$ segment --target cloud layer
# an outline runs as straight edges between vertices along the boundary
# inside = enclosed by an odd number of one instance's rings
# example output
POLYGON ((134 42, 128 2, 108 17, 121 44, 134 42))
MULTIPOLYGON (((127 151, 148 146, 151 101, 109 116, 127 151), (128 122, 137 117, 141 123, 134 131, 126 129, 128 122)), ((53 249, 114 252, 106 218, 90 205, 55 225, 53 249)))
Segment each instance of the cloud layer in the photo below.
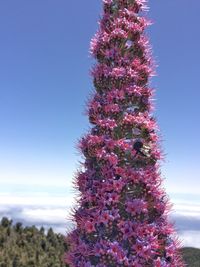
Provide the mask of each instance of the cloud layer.
MULTIPOLYGON (((58 232, 65 234, 76 226, 70 219, 71 210, 75 205, 79 195, 73 193, 65 195, 61 194, 50 195, 46 192, 28 193, 23 192, 14 194, 8 193, 0 193, 0 217, 6 216, 13 219, 14 222, 19 221, 23 222, 25 226, 34 224, 39 227, 43 226, 46 228, 53 227, 58 232)), ((200 201, 191 199, 191 197, 183 196, 179 197, 177 196, 170 201, 174 204, 173 209, 169 219, 174 222, 176 229, 184 246, 200 247, 200 201)))

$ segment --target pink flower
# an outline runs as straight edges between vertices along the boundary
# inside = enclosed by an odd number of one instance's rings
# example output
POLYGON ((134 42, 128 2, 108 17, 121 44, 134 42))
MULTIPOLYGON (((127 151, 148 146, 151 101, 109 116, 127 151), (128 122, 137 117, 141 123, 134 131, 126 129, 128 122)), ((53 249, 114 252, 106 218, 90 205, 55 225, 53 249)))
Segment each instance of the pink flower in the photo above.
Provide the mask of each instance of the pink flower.
POLYGON ((104 107, 105 113, 111 113, 109 112, 113 113, 116 113, 120 111, 119 105, 117 104, 109 104, 104 107))
POLYGON ((115 257, 117 261, 120 261, 118 262, 122 263, 126 256, 125 253, 126 252, 122 250, 124 249, 122 249, 117 241, 113 241, 115 242, 109 242, 108 246, 109 245, 108 253, 109 253, 115 257))
POLYGON ((130 114, 126 114, 123 120, 123 123, 126 124, 132 124, 134 122, 135 118, 134 116, 130 114))
POLYGON ((157 142, 158 141, 158 137, 156 133, 150 133, 150 137, 153 142, 157 142))
POLYGON ((166 256, 169 257, 173 257, 174 253, 175 255, 176 247, 173 245, 175 244, 172 244, 166 247, 166 256))
POLYGON ((137 228, 137 235, 141 237, 141 238, 145 237, 147 232, 146 229, 146 225, 143 227, 141 226, 137 228))
POLYGON ((117 89, 113 89, 107 93, 106 97, 106 101, 109 103, 113 101, 114 100, 121 100, 125 99, 125 92, 126 91, 117 89))
POLYGON ((109 215, 109 211, 102 211, 100 218, 100 222, 102 222, 106 224, 107 222, 108 224, 108 221, 112 218, 110 214, 109 215))
POLYGON ((94 249, 93 249, 95 256, 100 256, 101 252, 102 252, 102 248, 100 244, 98 243, 97 243, 94 245, 94 249))
POLYGON ((127 72, 127 74, 130 78, 135 79, 137 78, 137 74, 136 70, 132 69, 133 68, 129 68, 127 72))
POLYGON ((101 107, 101 105, 99 101, 93 100, 90 102, 90 107, 93 111, 98 112, 98 111, 101 107))
POLYGON ((92 220, 88 221, 86 221, 85 224, 85 229, 87 233, 90 233, 96 231, 94 224, 94 221, 92 220))
POLYGON ((106 157, 110 164, 114 166, 116 166, 118 163, 118 156, 116 154, 112 153, 111 154, 107 154, 106 157))
POLYGON ((140 113, 137 115, 130 114, 126 113, 123 119, 122 124, 135 124, 139 126, 142 126, 150 130, 155 129, 157 129, 157 125, 154 119, 150 117, 149 116, 149 115, 144 113, 142 114, 140 113))
POLYGON ((115 37, 120 38, 127 38, 128 36, 127 32, 123 30, 120 28, 116 28, 112 31, 111 35, 113 38, 117 38, 115 37))
POLYGON ((114 47, 114 48, 109 49, 105 50, 104 54, 106 58, 111 59, 116 59, 118 56, 120 52, 120 50, 114 47))
POLYGON ((88 247, 83 241, 78 247, 77 245, 77 249, 83 256, 87 256, 85 255, 89 256, 91 252, 91 251, 88 247))
POLYGON ((144 49, 149 47, 149 38, 148 37, 143 35, 144 36, 141 36, 137 43, 138 43, 139 46, 140 44, 141 48, 143 48, 144 49))
POLYGON ((97 145, 102 143, 103 140, 101 136, 93 135, 89 134, 91 135, 88 135, 88 144, 94 146, 92 145, 97 145))
POLYGON ((137 240, 136 244, 132 246, 132 249, 135 250, 138 255, 141 255, 139 254, 143 251, 144 243, 145 242, 143 242, 138 239, 137 240))
POLYGON ((119 211, 119 209, 113 207, 111 211, 110 210, 111 217, 112 215, 113 220, 120 218, 119 211))
POLYGON ((129 142, 125 139, 119 139, 117 143, 117 146, 123 150, 126 151, 126 150, 130 150, 132 147, 131 143, 129 142))
POLYGON ((136 0, 136 3, 140 6, 143 11, 148 11, 149 9, 147 5, 146 6, 147 1, 145 0, 136 0))
POLYGON ((83 266, 84 267, 94 267, 96 266, 92 265, 88 260, 83 266))
POLYGON ((110 35, 104 31, 101 35, 101 41, 104 43, 108 43, 110 40, 110 35))
POLYGON ((156 260, 154 260, 155 267, 162 267, 161 262, 161 260, 159 256, 156 260))
POLYGON ((134 261, 134 265, 132 266, 137 267, 142 267, 144 266, 140 264, 139 261, 140 260, 136 261, 138 262, 134 261))
POLYGON ((126 211, 132 214, 133 215, 135 215, 137 212, 137 208, 134 203, 133 203, 130 201, 129 200, 126 204, 126 208, 127 206, 126 211))
POLYGON ((143 30, 144 28, 149 26, 153 24, 154 23, 150 20, 144 17, 140 17, 137 19, 139 19, 141 27, 142 27, 143 30))
POLYGON ((170 263, 168 264, 165 260, 161 260, 161 259, 159 256, 155 261, 154 259, 154 263, 155 265, 153 266, 158 267, 175 267, 179 265, 174 266, 176 265, 171 265, 170 263))
POLYGON ((124 177, 126 172, 124 168, 120 167, 116 167, 115 169, 116 175, 121 175, 119 176, 124 177))
POLYGON ((166 204, 162 201, 158 201, 155 203, 155 207, 162 215, 164 213, 166 206, 166 204))
POLYGON ((103 128, 105 128, 113 130, 116 126, 117 128, 117 125, 114 119, 109 119, 109 118, 107 119, 100 119, 96 122, 103 128))
POLYGON ((152 150, 152 155, 153 155, 155 159, 159 160, 162 159, 162 156, 160 151, 158 150, 160 149, 156 149, 156 148, 152 150))
POLYGON ((104 0, 102 1, 106 4, 110 4, 108 5, 112 4, 113 0, 104 0))
POLYGON ((109 139, 105 140, 106 147, 110 150, 114 150, 115 146, 115 141, 112 139, 109 139))
POLYGON ((140 97, 142 95, 142 91, 140 87, 134 86, 129 86, 131 87, 127 87, 125 90, 127 94, 131 96, 132 95, 138 97, 140 97))
POLYGON ((144 246, 142 251, 140 252, 140 256, 146 260, 149 260, 147 259, 151 258, 152 255, 151 248, 148 244, 148 246, 144 246))
POLYGON ((97 158, 101 159, 106 157, 107 153, 105 149, 106 148, 101 148, 97 150, 96 154, 97 158))
POLYGON ((117 68, 113 68, 112 73, 111 71, 112 76, 117 78, 122 77, 125 75, 126 75, 126 70, 122 67, 115 67, 117 68))
POLYGON ((110 248, 109 252, 114 253, 112 254, 117 254, 120 250, 119 243, 116 241, 112 243, 110 243, 110 248))
POLYGON ((147 212, 147 204, 144 200, 140 199, 132 199, 134 200, 130 200, 126 202, 126 211, 131 213, 132 215, 139 214, 143 212, 147 212))
POLYGON ((120 195, 115 192, 111 193, 108 193, 109 197, 108 202, 111 203, 117 203, 119 201, 120 195))
POLYGON ((94 39, 93 37, 90 43, 90 53, 94 55, 95 56, 100 46, 99 43, 99 33, 96 33, 94 37, 94 39))
POLYGON ((91 72, 92 75, 97 79, 104 76, 107 77, 109 76, 111 70, 110 66, 109 68, 106 64, 101 64, 94 66, 91 72))
POLYGON ((125 221, 121 220, 117 225, 122 233, 123 233, 123 238, 126 239, 130 238, 133 234, 134 233, 133 230, 133 225, 129 220, 125 221))
POLYGON ((117 179, 119 180, 114 180, 113 183, 113 188, 115 191, 120 192, 124 186, 125 184, 123 180, 121 179, 117 179))
POLYGON ((142 31, 142 27, 137 23, 132 23, 134 22, 128 24, 130 25, 126 25, 129 26, 127 28, 129 32, 130 30, 131 34, 133 32, 134 33, 142 31))
POLYGON ((122 250, 118 252, 115 258, 121 263, 123 262, 123 261, 126 257, 126 255, 124 251, 122 250))
POLYGON ((107 191, 111 191, 113 189, 113 185, 112 185, 111 181, 107 180, 107 182, 106 180, 102 186, 102 193, 106 192, 107 191))

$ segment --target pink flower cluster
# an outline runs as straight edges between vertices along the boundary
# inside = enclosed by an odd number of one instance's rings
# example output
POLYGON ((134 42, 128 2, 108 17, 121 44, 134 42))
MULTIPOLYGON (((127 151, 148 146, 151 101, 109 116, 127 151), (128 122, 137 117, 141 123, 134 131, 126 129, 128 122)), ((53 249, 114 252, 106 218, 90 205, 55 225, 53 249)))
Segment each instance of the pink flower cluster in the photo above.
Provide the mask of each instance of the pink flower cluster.
POLYGON ((113 3, 113 0, 103 0, 104 3, 110 5, 113 3))
POLYGON ((117 128, 117 124, 115 120, 113 119, 108 118, 106 119, 97 119, 96 123, 101 127, 109 130, 113 130, 116 126, 117 128))
POLYGON ((147 202, 142 199, 131 199, 127 201, 125 205, 126 205, 126 211, 130 213, 133 216, 137 214, 144 213, 148 212, 147 211, 147 202))
POLYGON ((124 67, 116 67, 112 69, 111 69, 104 64, 102 64, 93 69, 92 74, 94 77, 96 81, 100 81, 104 78, 106 78, 118 80, 122 78, 125 80, 129 81, 131 79, 136 82, 144 79, 144 76, 152 76, 154 75, 151 67, 142 65, 138 66, 138 69, 134 67, 128 66, 126 68, 124 67))
MULTIPOLYGON (((145 0, 135 0, 134 3, 134 5, 131 1, 129 4, 129 9, 132 9, 132 12, 134 13, 136 12, 137 14, 140 10, 143 11, 148 11, 147 1, 145 0)), ((112 6, 115 2, 116 1, 110 0, 103 0, 103 2, 105 5, 112 6)), ((119 0, 118 4, 120 9, 120 6, 124 7, 124 4, 127 4, 127 1, 125 0, 119 0)))
POLYGON ((122 139, 120 139, 116 141, 116 146, 118 147, 125 152, 126 151, 131 151, 133 148, 134 140, 132 140, 130 141, 124 138, 122 139))
POLYGON ((82 164, 84 171, 79 171, 74 182, 75 188, 81 192, 77 201, 80 206, 73 209, 73 221, 77 223, 77 228, 68 235, 67 240, 69 247, 65 260, 71 267, 89 267, 128 266, 141 267, 145 266, 164 267, 185 267, 177 251, 181 244, 174 237, 175 231, 172 223, 167 220, 171 205, 164 191, 160 186, 162 181, 158 160, 163 158, 158 144, 157 125, 155 120, 151 113, 153 106, 151 101, 154 91, 149 86, 149 78, 155 74, 149 41, 143 30, 152 23, 148 19, 138 15, 139 11, 146 10, 146 0, 103 0, 103 15, 99 25, 99 30, 91 41, 90 52, 98 62, 91 71, 94 81, 95 92, 88 104, 88 110, 89 120, 94 126, 89 133, 80 140, 78 147, 86 158, 82 164))
POLYGON ((106 114, 113 113, 118 113, 120 110, 120 108, 118 104, 114 104, 112 103, 104 106, 104 110, 106 114))
POLYGON ((109 242, 108 240, 108 254, 110 254, 115 258, 117 262, 122 263, 123 263, 123 262, 126 257, 126 253, 120 245, 119 242, 115 241, 113 242, 109 242))
MULTIPOLYGON (((121 14, 121 16, 116 18, 113 22, 111 28, 112 26, 111 30, 117 28, 117 29, 121 28, 125 29, 125 32, 130 33, 135 33, 139 32, 142 33, 147 26, 151 25, 151 22, 145 18, 143 17, 139 18, 138 17, 136 21, 135 15, 133 18, 133 14, 131 15, 130 13, 130 15, 126 13, 126 15, 125 14, 121 14), (126 16, 127 14, 129 16, 126 16)), ((124 36, 122 37, 127 37, 124 33, 124 36)))
POLYGON ((122 122, 122 125, 132 125, 141 126, 149 130, 156 129, 157 129, 157 125, 155 121, 150 117, 144 114, 141 113, 137 115, 127 114, 125 115, 122 122))
POLYGON ((110 221, 113 221, 119 218, 120 217, 119 214, 119 210, 117 209, 112 208, 112 210, 103 210, 101 213, 101 214, 98 219, 98 224, 103 223, 107 226, 110 221))

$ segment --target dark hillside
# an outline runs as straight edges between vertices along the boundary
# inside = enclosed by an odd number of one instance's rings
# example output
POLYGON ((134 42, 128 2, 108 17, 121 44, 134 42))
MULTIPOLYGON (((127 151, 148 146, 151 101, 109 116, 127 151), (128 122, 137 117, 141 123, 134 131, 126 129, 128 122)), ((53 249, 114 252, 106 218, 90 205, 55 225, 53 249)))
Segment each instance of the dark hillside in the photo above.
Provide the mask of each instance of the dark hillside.
POLYGON ((190 266, 193 267, 200 267, 200 249, 188 247, 189 248, 184 248, 182 249, 183 253, 183 256, 185 261, 188 265, 190 267, 190 266))
POLYGON ((43 228, 38 229, 34 226, 28 227, 23 227, 22 223, 17 223, 13 225, 11 220, 6 219, 8 218, 2 218, 0 226, 0 267, 62 267, 67 266, 62 263, 62 257, 67 246, 64 243, 64 238, 61 234, 57 234, 50 228, 46 234, 43 228))

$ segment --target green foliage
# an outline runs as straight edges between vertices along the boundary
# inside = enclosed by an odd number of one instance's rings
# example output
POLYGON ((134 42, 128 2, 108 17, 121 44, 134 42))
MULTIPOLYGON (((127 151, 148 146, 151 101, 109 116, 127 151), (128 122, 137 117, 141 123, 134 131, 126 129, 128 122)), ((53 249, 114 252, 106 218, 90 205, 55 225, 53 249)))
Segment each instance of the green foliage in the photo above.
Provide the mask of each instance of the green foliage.
POLYGON ((189 248, 184 248, 182 249, 183 257, 184 261, 187 263, 187 267, 199 267, 200 265, 200 249, 194 248, 193 248, 187 247, 189 248))
POLYGON ((46 235, 43 226, 38 230, 35 226, 27 227, 23 227, 22 223, 17 223, 14 225, 12 225, 12 221, 5 217, 1 219, 0 230, 0 267, 68 267, 63 262, 63 255, 67 248, 66 244, 64 242, 64 236, 53 232, 52 228, 49 229, 46 235))
MULTIPOLYGON (((0 230, 0 267, 68 267, 63 262, 63 256, 65 251, 67 251, 67 246, 64 240, 64 235, 54 233, 53 229, 51 227, 45 235, 45 230, 42 226, 39 230, 35 226, 27 227, 23 227, 22 223, 17 223, 14 225, 12 225, 12 221, 5 217, 1 219, 0 230)), ((187 267, 200 267, 200 249, 190 248, 183 248, 182 252, 184 260, 187 264, 187 267)))
POLYGON ((6 228, 12 224, 12 220, 7 219, 9 218, 3 217, 1 221, 1 226, 5 228, 6 228))

